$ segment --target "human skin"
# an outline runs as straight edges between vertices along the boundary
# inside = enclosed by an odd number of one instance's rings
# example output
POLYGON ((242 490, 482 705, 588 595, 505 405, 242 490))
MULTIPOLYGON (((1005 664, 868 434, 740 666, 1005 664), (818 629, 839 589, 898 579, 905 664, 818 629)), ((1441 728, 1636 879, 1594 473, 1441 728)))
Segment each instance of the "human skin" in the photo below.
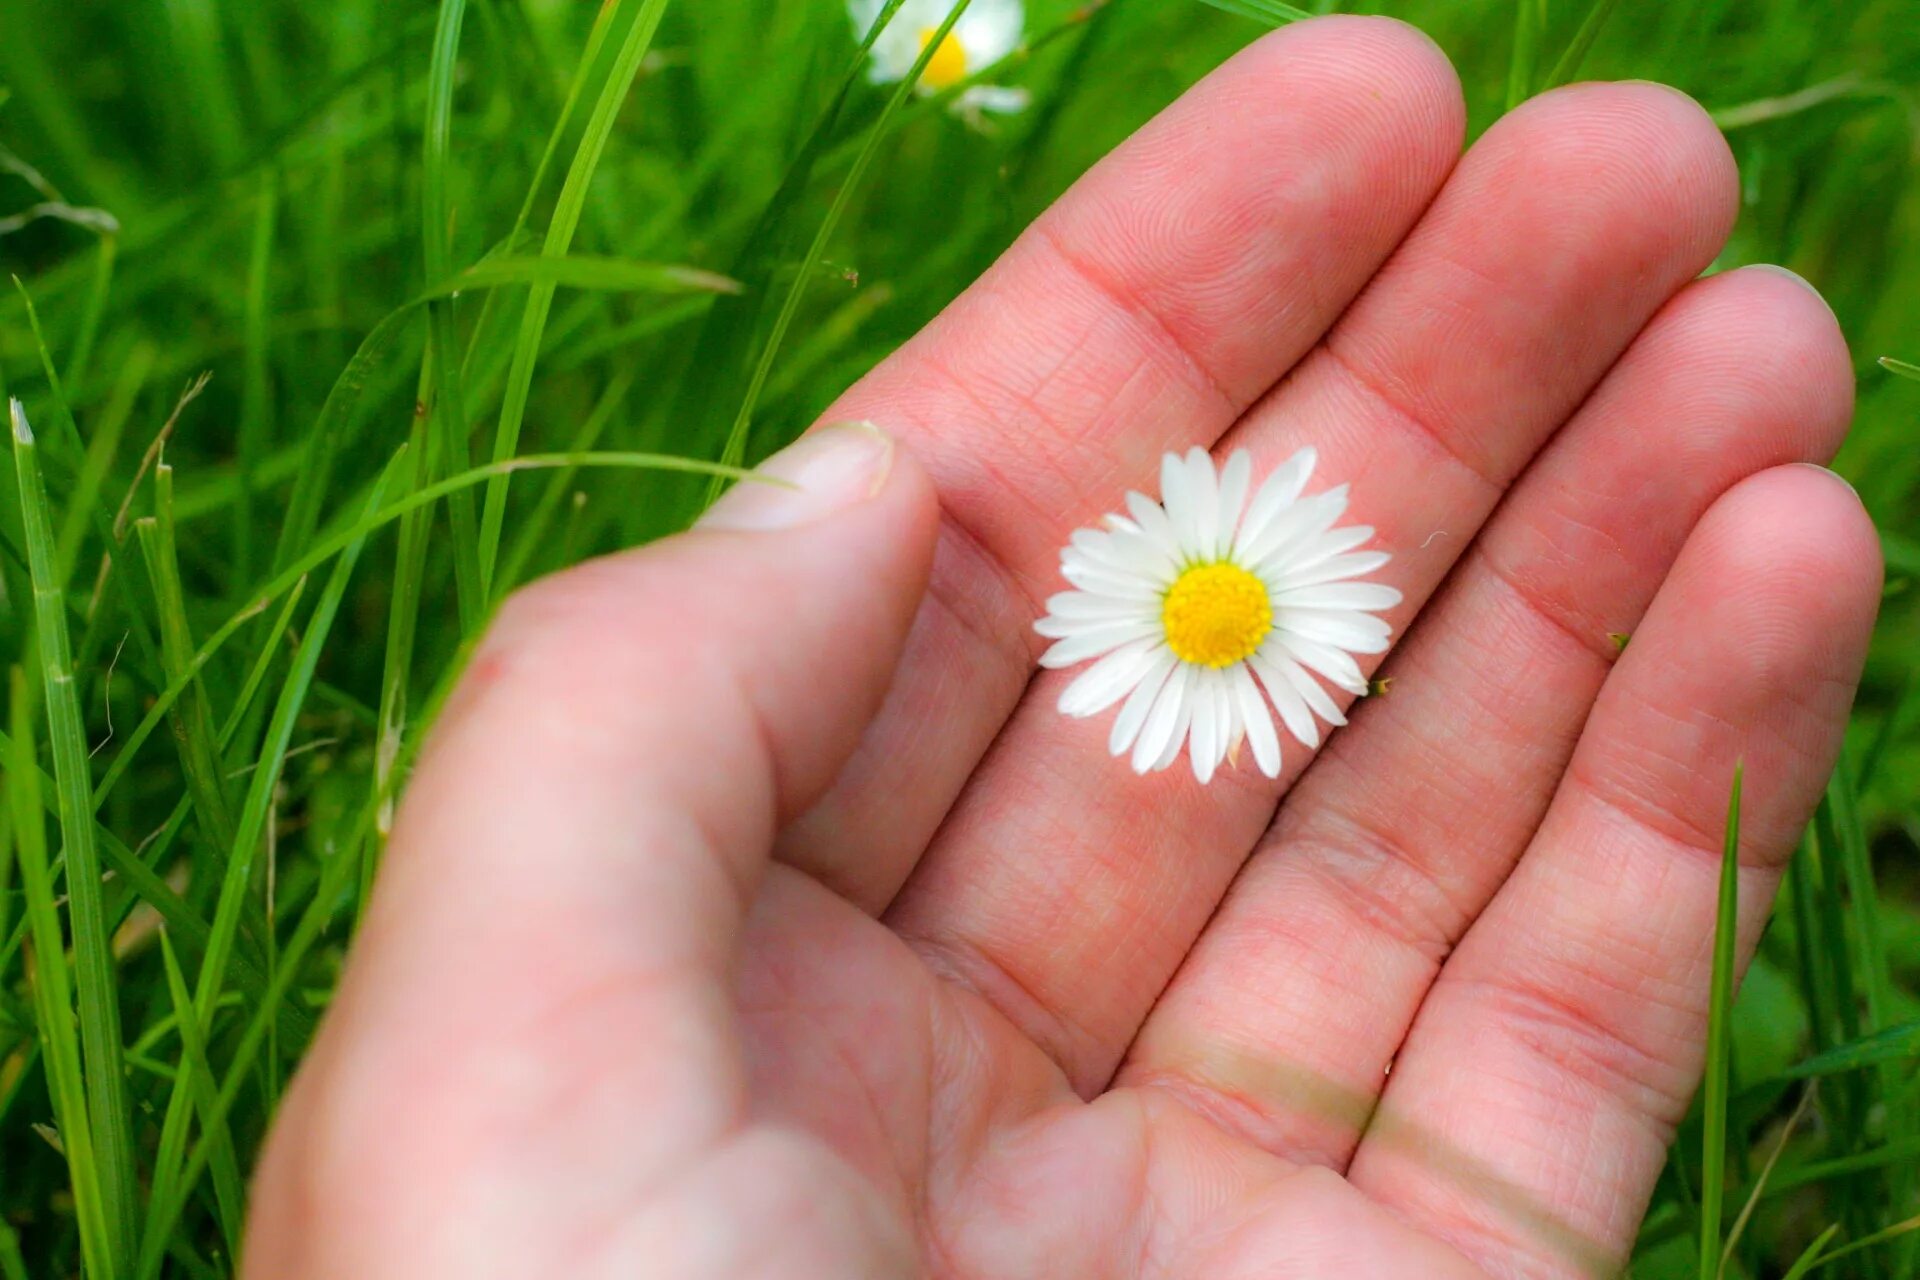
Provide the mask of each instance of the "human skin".
POLYGON ((1853 492, 1822 468, 1851 416, 1849 359, 1831 313, 1796 277, 1759 267, 1702 278, 1736 216, 1734 163, 1699 107, 1653 84, 1577 85, 1522 105, 1461 155, 1464 110, 1452 69, 1424 36, 1384 19, 1327 18, 1288 27, 1250 46, 1097 166, 928 328, 842 398, 821 429, 768 465, 800 487, 739 486, 693 532, 566 571, 507 603, 422 755, 336 1000, 282 1110, 260 1170, 246 1252, 248 1277, 1049 1277, 1594 1277, 1619 1271, 1702 1065, 1721 835, 1735 762, 1745 762, 1738 953, 1750 956, 1786 859, 1834 761, 1880 591, 1878 542, 1853 492), (1391 683, 1316 753, 1291 744, 1278 782, 1243 763, 1202 789, 1183 767, 1142 779, 1105 753, 1106 722, 1065 720, 1052 707, 1070 673, 1036 673, 1033 631, 1068 534, 1153 483, 1161 452, 1193 445, 1252 451, 1258 475, 1308 443, 1393 559, 1391 683))

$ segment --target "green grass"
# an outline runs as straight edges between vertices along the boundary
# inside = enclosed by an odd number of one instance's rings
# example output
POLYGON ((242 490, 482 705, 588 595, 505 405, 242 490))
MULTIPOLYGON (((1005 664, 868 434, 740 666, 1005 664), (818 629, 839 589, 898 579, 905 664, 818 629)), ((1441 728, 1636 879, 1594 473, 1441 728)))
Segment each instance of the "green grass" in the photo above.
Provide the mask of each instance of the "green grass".
POLYGON ((0 637, 11 673, 0 822, 0 1276, 226 1276, 243 1213, 246 1171, 328 992, 381 851, 394 787, 465 649, 502 593, 565 562, 681 528, 725 469, 771 451, 949 300, 1085 167, 1261 28, 1311 10, 1390 11, 1429 30, 1460 66, 1476 133, 1525 96, 1584 75, 1671 80, 1712 108, 1743 165, 1743 213, 1718 267, 1778 260, 1824 289, 1853 345, 1860 391, 1856 430, 1840 461, 1884 533, 1890 585, 1845 758, 1809 831, 1751 976, 1717 1022, 1709 1083, 1656 1193, 1632 1273, 1638 1277, 1913 1276, 1920 1256, 1920 582, 1920 0, 1702 0, 1437 0, 1291 5, 1269 0, 1030 0, 1029 49, 989 75, 1033 90, 1033 109, 975 132, 932 101, 866 84, 853 31, 835 0, 771 4, 740 0, 442 0, 436 5, 276 0, 0 0, 0 268, 0 391, 20 397, 33 433, 0 456, 0 637))

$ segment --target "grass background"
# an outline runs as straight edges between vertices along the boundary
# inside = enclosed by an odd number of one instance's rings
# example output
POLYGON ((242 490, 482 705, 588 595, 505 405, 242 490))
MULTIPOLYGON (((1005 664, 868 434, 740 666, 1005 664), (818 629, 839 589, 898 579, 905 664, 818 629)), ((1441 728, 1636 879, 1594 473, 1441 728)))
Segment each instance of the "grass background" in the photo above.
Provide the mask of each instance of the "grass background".
MULTIPOLYGON (((250 1160, 329 989, 376 859, 389 791, 461 650, 503 589, 566 562, 681 528, 711 484, 654 456, 751 462, 800 430, 831 397, 927 320, 1084 168, 1288 7, 1268 0, 1031 0, 1028 52, 998 77, 1033 89, 1033 108, 979 133, 929 102, 866 85, 846 14, 834 1, 432 0, 0 0, 0 262, 23 286, 0 290, 0 376, 37 429, 0 476, 0 651, 17 670, 9 686, 0 828, 0 1277, 230 1275, 250 1160), (588 451, 595 462, 440 485, 494 458, 588 451)), ((1891 571, 1883 617, 1844 760, 1716 1053, 1712 1105, 1687 1125, 1657 1194, 1632 1273, 1653 1278, 1714 1271, 1730 1233, 1726 1275, 1780 1276, 1799 1258, 1839 1276, 1913 1275, 1915 1236, 1841 1250, 1912 1219, 1920 1154, 1920 447, 1920 389, 1875 358, 1920 359, 1920 0, 1402 0, 1317 7, 1393 13, 1429 30, 1461 67, 1476 133, 1521 97, 1572 75, 1666 79, 1715 110, 1743 165, 1744 213, 1719 267, 1777 260, 1824 289, 1857 353, 1859 421, 1840 462, 1883 530, 1891 571)))

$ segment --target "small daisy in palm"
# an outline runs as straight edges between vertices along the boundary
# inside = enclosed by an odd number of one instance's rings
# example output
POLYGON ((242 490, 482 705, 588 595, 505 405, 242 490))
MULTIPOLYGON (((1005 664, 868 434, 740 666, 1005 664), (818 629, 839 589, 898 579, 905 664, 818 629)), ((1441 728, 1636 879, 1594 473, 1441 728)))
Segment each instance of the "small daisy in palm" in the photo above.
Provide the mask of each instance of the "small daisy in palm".
POLYGON ((1053 596, 1035 630, 1055 642, 1040 659, 1043 667, 1062 668, 1097 659, 1062 692, 1060 711, 1087 718, 1121 703, 1108 746, 1141 773, 1168 768, 1186 747, 1196 779, 1205 784, 1245 740, 1263 774, 1278 777, 1282 749, 1268 701, 1291 736, 1310 749, 1320 741, 1319 720, 1343 725, 1344 717, 1319 679, 1358 695, 1368 687, 1354 655, 1384 653, 1392 631, 1375 613, 1400 603, 1402 594, 1384 583, 1352 581, 1389 563, 1386 552, 1358 550, 1375 534, 1371 527, 1337 525, 1349 502, 1347 485, 1303 497, 1317 458, 1310 447, 1291 456, 1255 492, 1250 455, 1236 450, 1218 470, 1206 450, 1163 458, 1159 504, 1138 493, 1126 494, 1127 515, 1107 515, 1101 528, 1077 530, 1062 553, 1062 575, 1077 589, 1053 596))
MULTIPOLYGON (((945 91, 1013 53, 1019 47, 1025 22, 1022 0, 973 0, 943 38, 940 32, 954 6, 954 0, 904 0, 872 44, 869 78, 876 83, 895 83, 906 77, 924 52, 939 38, 915 88, 924 95, 945 91)), ((982 112, 1008 113, 1025 109, 1029 99, 1024 89, 990 85, 971 85, 955 98, 953 110, 973 117, 982 112)), ((858 37, 863 39, 887 7, 887 0, 850 0, 849 11, 858 37)))

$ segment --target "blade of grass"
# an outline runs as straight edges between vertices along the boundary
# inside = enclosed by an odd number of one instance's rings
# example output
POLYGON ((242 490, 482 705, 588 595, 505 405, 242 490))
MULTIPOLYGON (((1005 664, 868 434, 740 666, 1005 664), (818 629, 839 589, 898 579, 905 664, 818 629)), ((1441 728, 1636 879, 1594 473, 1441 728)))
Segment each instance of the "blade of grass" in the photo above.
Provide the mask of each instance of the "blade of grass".
POLYGON ((1823 1267, 1834 1261, 1901 1237, 1920 1229, 1920 1214, 1881 1229, 1859 1239, 1819 1255, 1814 1259, 1808 1271, 1823 1267))
POLYGON ((62 584, 70 583, 89 521, 98 511, 101 491, 138 396, 155 363, 156 349, 148 342, 137 343, 122 364, 108 400, 97 415, 96 427, 71 493, 66 497, 64 517, 56 541, 56 563, 62 584))
MULTIPOLYGON (((205 1131, 224 1125, 244 1084, 273 1016, 310 951, 343 898, 360 860, 355 856, 360 841, 368 838, 380 807, 388 797, 374 795, 363 804, 355 829, 338 854, 323 864, 314 891, 282 953, 281 964, 263 999, 253 1010, 237 1044, 214 1106, 203 1120, 203 1137, 194 1147, 168 1200, 156 1200, 137 1273, 141 1280, 154 1280, 160 1263, 157 1241, 169 1235, 211 1154, 205 1131)), ((431 726, 456 684, 479 638, 468 637, 429 695, 421 720, 431 726)), ((411 759, 404 754, 398 771, 402 773, 411 759)))
POLYGON ((1724 1276, 1729 1266, 1735 1249, 1768 1185, 1775 1168, 1815 1097, 1818 1083, 1803 1088, 1800 1099, 1782 1129, 1748 1194, 1741 1210, 1728 1232, 1718 1266, 1718 1273, 1724 1276))
MULTIPOLYGON (((11 909, 15 894, 13 884, 15 857, 13 834, 13 810, 10 803, 0 803, 0 940, 10 936, 13 925, 11 909)), ((0 954, 0 989, 5 989, 11 952, 0 954)), ((0 1054, 0 1073, 4 1072, 5 1056, 0 1054)), ((4 1120, 4 1112, 0 1110, 0 1120, 4 1120)))
POLYGON ((40 471, 36 441, 19 400, 10 403, 17 479, 34 590, 34 610, 65 857, 69 918, 72 926, 76 985, 89 1120, 101 1167, 101 1210, 115 1259, 131 1258, 136 1181, 120 1027, 116 973, 105 914, 84 727, 75 693, 63 590, 56 574, 50 509, 40 471))
POLYGON ((1786 874, 1789 904, 1794 924, 1796 976, 1802 1002, 1808 1012, 1810 1039, 1816 1055, 1836 1042, 1835 1017, 1829 1002, 1830 984, 1825 975, 1824 954, 1820 948, 1820 929, 1815 907, 1816 885, 1812 865, 1814 861, 1810 830, 1801 847, 1789 861, 1786 874))
MULTIPOLYGON (((565 257, 582 216, 589 186, 608 142, 621 104, 625 101, 666 8, 667 0, 640 0, 624 42, 595 105, 568 171, 543 246, 542 257, 565 257)), ((530 292, 510 367, 491 458, 496 465, 506 461, 516 453, 541 340, 555 291, 551 283, 535 283, 530 292)), ((491 599, 493 570, 504 521, 508 486, 505 472, 487 485, 480 529, 479 566, 482 594, 491 599)))
POLYGON ((1703 1152, 1699 1240, 1699 1275, 1702 1280, 1715 1280, 1719 1273, 1721 1216, 1724 1199, 1731 1012, 1735 982, 1740 808, 1743 768, 1736 764, 1729 802, 1717 903, 1703 1103, 1703 1152))
POLYGON ((366 534, 463 487, 481 484, 496 476, 512 472, 564 468, 600 468, 658 470, 704 476, 719 474, 731 479, 752 479, 755 483, 783 484, 764 476, 700 460, 651 453, 603 452, 590 454, 527 455, 501 463, 484 465, 426 487, 365 516, 345 529, 321 539, 303 556, 257 591, 254 600, 217 627, 195 653, 181 681, 172 681, 158 694, 109 767, 96 790, 96 801, 103 799, 131 765, 135 753, 164 718, 186 685, 242 626, 282 593, 366 534))
POLYGON ((159 941, 173 1013, 173 1023, 181 1043, 180 1056, 154 1159, 143 1250, 153 1234, 155 1208, 169 1201, 185 1158, 189 1121, 197 1109, 212 1138, 210 1156, 219 1222, 229 1257, 238 1257, 241 1218, 244 1211, 244 1195, 229 1129, 224 1121, 211 1123, 219 1083, 213 1076, 186 980, 166 929, 161 929, 159 941))
POLYGON ((201 128, 203 142, 218 165, 229 165, 242 149, 244 114, 235 93, 234 80, 221 27, 221 8, 211 0, 175 0, 161 7, 171 26, 172 43, 182 65, 182 87, 194 105, 187 117, 201 128))
MULTIPOLYGON (((560 109, 504 244, 518 247, 526 230, 540 193, 543 189, 593 71, 598 64, 619 5, 602 3, 598 8, 560 109)), ((489 320, 502 295, 490 292, 483 303, 465 363, 471 366, 481 336, 489 331, 489 320)))
MULTIPOLYGON (((494 288, 515 284, 561 283, 561 277, 576 271, 562 258, 518 258, 495 263, 477 275, 472 271, 438 281, 384 317, 369 331, 336 379, 309 434, 289 504, 279 553, 281 578, 293 553, 310 545, 320 522, 322 501, 336 451, 345 440, 350 422, 366 387, 395 344, 428 301, 468 289, 494 288)), ((721 278, 694 271, 628 264, 631 270, 590 272, 598 287, 668 292, 709 290, 721 278)))
MULTIPOLYGON (((1829 807, 1824 797, 1814 822, 1808 826, 1805 852, 1818 885, 1814 896, 1820 964, 1831 993, 1828 1003, 1835 1021, 1834 1043, 1850 1042, 1862 1038, 1857 990, 1853 969, 1852 945, 1848 937, 1844 912, 1843 869, 1839 866, 1840 856, 1825 828, 1824 818, 1829 807)), ((1829 1093, 1839 1131, 1849 1147, 1863 1143, 1870 1106, 1863 1081, 1848 1078, 1829 1093)))
MULTIPOLYGON (((217 899, 212 929, 196 980, 194 1003, 203 1033, 210 1031, 216 1003, 225 987, 229 959, 251 888, 252 869, 262 844, 274 796, 300 710, 304 706, 325 642, 369 533, 361 533, 344 545, 311 615, 290 671, 282 684, 238 817, 217 899)), ((366 501, 368 511, 376 511, 396 465, 391 464, 366 501)))
MULTIPOLYGON (((1848 756, 1844 749, 1830 780, 1827 795, 1828 816, 1835 837, 1849 897, 1869 1034, 1890 1027, 1895 1017, 1896 992, 1881 926, 1881 909, 1848 756)), ((1905 1101, 1903 1073, 1888 1059, 1876 1064, 1885 1140, 1898 1143, 1915 1133, 1913 1117, 1905 1101)), ((1888 1203, 1905 1206, 1913 1191, 1912 1171, 1904 1166, 1892 1166, 1885 1172, 1888 1203)))
POLYGON ((1574 37, 1539 88, 1541 92, 1567 84, 1574 79, 1602 29, 1617 6, 1618 0, 1594 0, 1574 37))
POLYGON ((1832 1047, 1791 1066, 1768 1080, 1757 1083, 1755 1087, 1789 1081, 1820 1077, 1920 1056, 1920 1019, 1914 1019, 1832 1047))
POLYGON ((4 1276, 6 1280, 30 1280, 17 1234, 10 1225, 0 1221, 0 1276, 4 1276))
POLYGON ((1545 21, 1544 0, 1516 0, 1513 43, 1509 64, 1505 98, 1505 110, 1511 111, 1530 96, 1536 69, 1539 45, 1545 21))
POLYGON ((1248 18, 1276 27, 1315 16, 1312 12, 1278 0, 1200 0, 1205 4, 1225 12, 1248 18))
POLYGON ((199 823, 212 847, 224 850, 233 840, 233 822, 205 691, 198 674, 186 674, 194 649, 178 568, 171 503, 171 467, 163 464, 155 468, 156 516, 138 520, 134 526, 156 605, 164 671, 169 682, 185 681, 183 691, 168 718, 181 754, 182 769, 199 823))
POLYGON ((259 484, 258 467, 273 432, 269 369, 271 330, 271 283, 280 199, 278 172, 270 167, 261 176, 251 241, 243 319, 244 371, 235 463, 239 487, 233 507, 233 562, 230 568, 232 593, 238 594, 254 574, 254 497, 259 484))
POLYGON ((120 1273, 105 1204, 106 1193, 95 1161, 81 1051, 74 1029, 72 983, 45 842, 43 807, 32 719, 33 702, 23 670, 15 666, 10 672, 12 742, 8 768, 8 788, 22 877, 27 921, 34 937, 36 959, 31 982, 46 1082, 69 1171, 82 1252, 90 1276, 110 1278, 120 1273))
POLYGON ((90 370, 90 364, 111 287, 120 239, 117 235, 108 234, 99 237, 87 294, 64 376, 67 386, 84 387, 90 370))
POLYGON ((77 468, 86 451, 42 329, 38 310, 23 281, 16 275, 11 278, 24 306, 29 328, 35 343, 52 398, 56 428, 56 439, 50 443, 53 448, 65 451, 66 456, 61 460, 77 468))
POLYGON ((1885 754, 1890 746, 1906 737, 1920 722, 1920 667, 1909 672, 1902 692, 1882 721, 1862 759, 1858 780, 1858 789, 1864 791, 1871 789, 1885 754))
POLYGON ((1767 1191, 1769 1197, 1780 1195, 1805 1186, 1815 1185, 1864 1171, 1884 1168, 1899 1163, 1910 1164, 1920 1157, 1920 1138, 1910 1138, 1898 1143, 1871 1147, 1842 1156, 1809 1163, 1789 1170, 1774 1179, 1767 1191))
MULTIPOLYGON (((42 329, 34 301, 19 277, 14 276, 15 289, 24 307, 40 364, 48 383, 57 425, 62 429, 56 433, 69 455, 67 462, 77 472, 84 472, 88 451, 80 435, 42 329)), ((96 600, 105 588, 107 573, 112 564, 111 551, 119 545, 103 503, 98 500, 97 496, 82 508, 92 524, 95 535, 105 553, 102 577, 94 586, 96 600)), ((136 610, 129 614, 136 656, 151 653, 155 647, 143 614, 136 610)), ((68 606, 78 612, 80 605, 76 600, 68 606)), ((63 575, 57 580, 63 588, 66 580, 63 575)))
POLYGON ((1840 1229, 1840 1224, 1836 1223, 1828 1227, 1810 1243, 1785 1274, 1782 1280, 1802 1280, 1818 1263, 1823 1252, 1840 1229))
MULTIPOLYGON (((394 574, 383 666, 373 778, 374 794, 389 794, 392 771, 405 730, 410 676, 421 601, 432 514, 429 507, 404 515, 397 531, 394 574)), ((417 397, 409 447, 412 460, 403 477, 408 493, 432 478, 431 444, 423 396, 417 397)), ((391 805, 382 805, 374 838, 367 842, 355 914, 356 922, 364 911, 391 822, 391 805)), ((423 394, 432 381, 435 347, 429 346, 423 357, 420 381, 423 394)))
MULTIPOLYGON (((799 222, 798 205, 819 166, 838 155, 838 127, 849 97, 862 79, 872 47, 904 1, 889 0, 869 26, 835 90, 734 256, 730 273, 743 282, 748 298, 718 301, 707 313, 687 362, 688 376, 679 398, 678 416, 702 431, 714 416, 723 389, 747 378, 753 343, 764 322, 776 267, 784 266, 797 248, 789 243, 799 222)), ((873 142, 870 134, 847 140, 863 150, 873 142)), ((721 168, 724 152, 715 151, 711 163, 721 168)), ((710 487, 705 499, 709 505, 717 493, 710 487)))
MULTIPOLYGON (((466 0, 441 0, 429 71, 422 177, 422 235, 424 268, 429 282, 452 275, 452 211, 449 193, 450 142, 453 84, 466 0)), ((450 471, 466 470, 470 459, 462 362, 455 357, 454 300, 451 294, 428 302, 431 385, 428 425, 436 446, 430 455, 417 458, 412 467, 426 478, 437 478, 429 464, 436 459, 450 471)), ((476 514, 471 491, 462 491, 449 499, 458 605, 464 629, 476 629, 485 606, 475 542, 476 514)), ((430 529, 429 524, 419 531, 423 538, 430 529)))
MULTIPOLYGON (((126 881, 137 896, 155 907, 172 925, 200 946, 209 932, 206 922, 105 826, 95 825, 101 849, 116 877, 126 881)), ((14 933, 0 949, 0 968, 4 966, 25 925, 24 921, 15 924, 14 933)), ((42 795, 47 811, 58 817, 58 802, 54 795, 42 795)), ((0 752, 10 751, 13 746, 8 735, 0 731, 0 752)), ((40 784, 43 789, 53 787, 53 778, 43 772, 40 784)), ((63 864, 56 858, 56 867, 63 864)))
MULTIPOLYGON (((922 43, 922 49, 906 75, 900 80, 854 161, 845 182, 840 186, 808 249, 757 360, 737 414, 725 440, 720 459, 723 465, 738 466, 743 461, 752 420, 760 395, 806 289, 816 273, 828 243, 837 228, 854 192, 859 188, 888 131, 888 125, 909 99, 928 65, 968 7, 971 0, 955 0, 942 23, 922 43)), ((722 486, 716 482, 708 487, 708 506, 719 496, 722 486)))
MULTIPOLYGON (((535 549, 542 545, 564 495, 578 473, 577 469, 565 468, 550 477, 546 488, 520 529, 519 534, 500 572, 498 580, 502 591, 509 590, 523 580, 527 564, 535 549)), ((583 453, 592 450, 631 388, 636 376, 632 366, 625 366, 612 380, 593 409, 588 413, 568 452, 583 453)))

